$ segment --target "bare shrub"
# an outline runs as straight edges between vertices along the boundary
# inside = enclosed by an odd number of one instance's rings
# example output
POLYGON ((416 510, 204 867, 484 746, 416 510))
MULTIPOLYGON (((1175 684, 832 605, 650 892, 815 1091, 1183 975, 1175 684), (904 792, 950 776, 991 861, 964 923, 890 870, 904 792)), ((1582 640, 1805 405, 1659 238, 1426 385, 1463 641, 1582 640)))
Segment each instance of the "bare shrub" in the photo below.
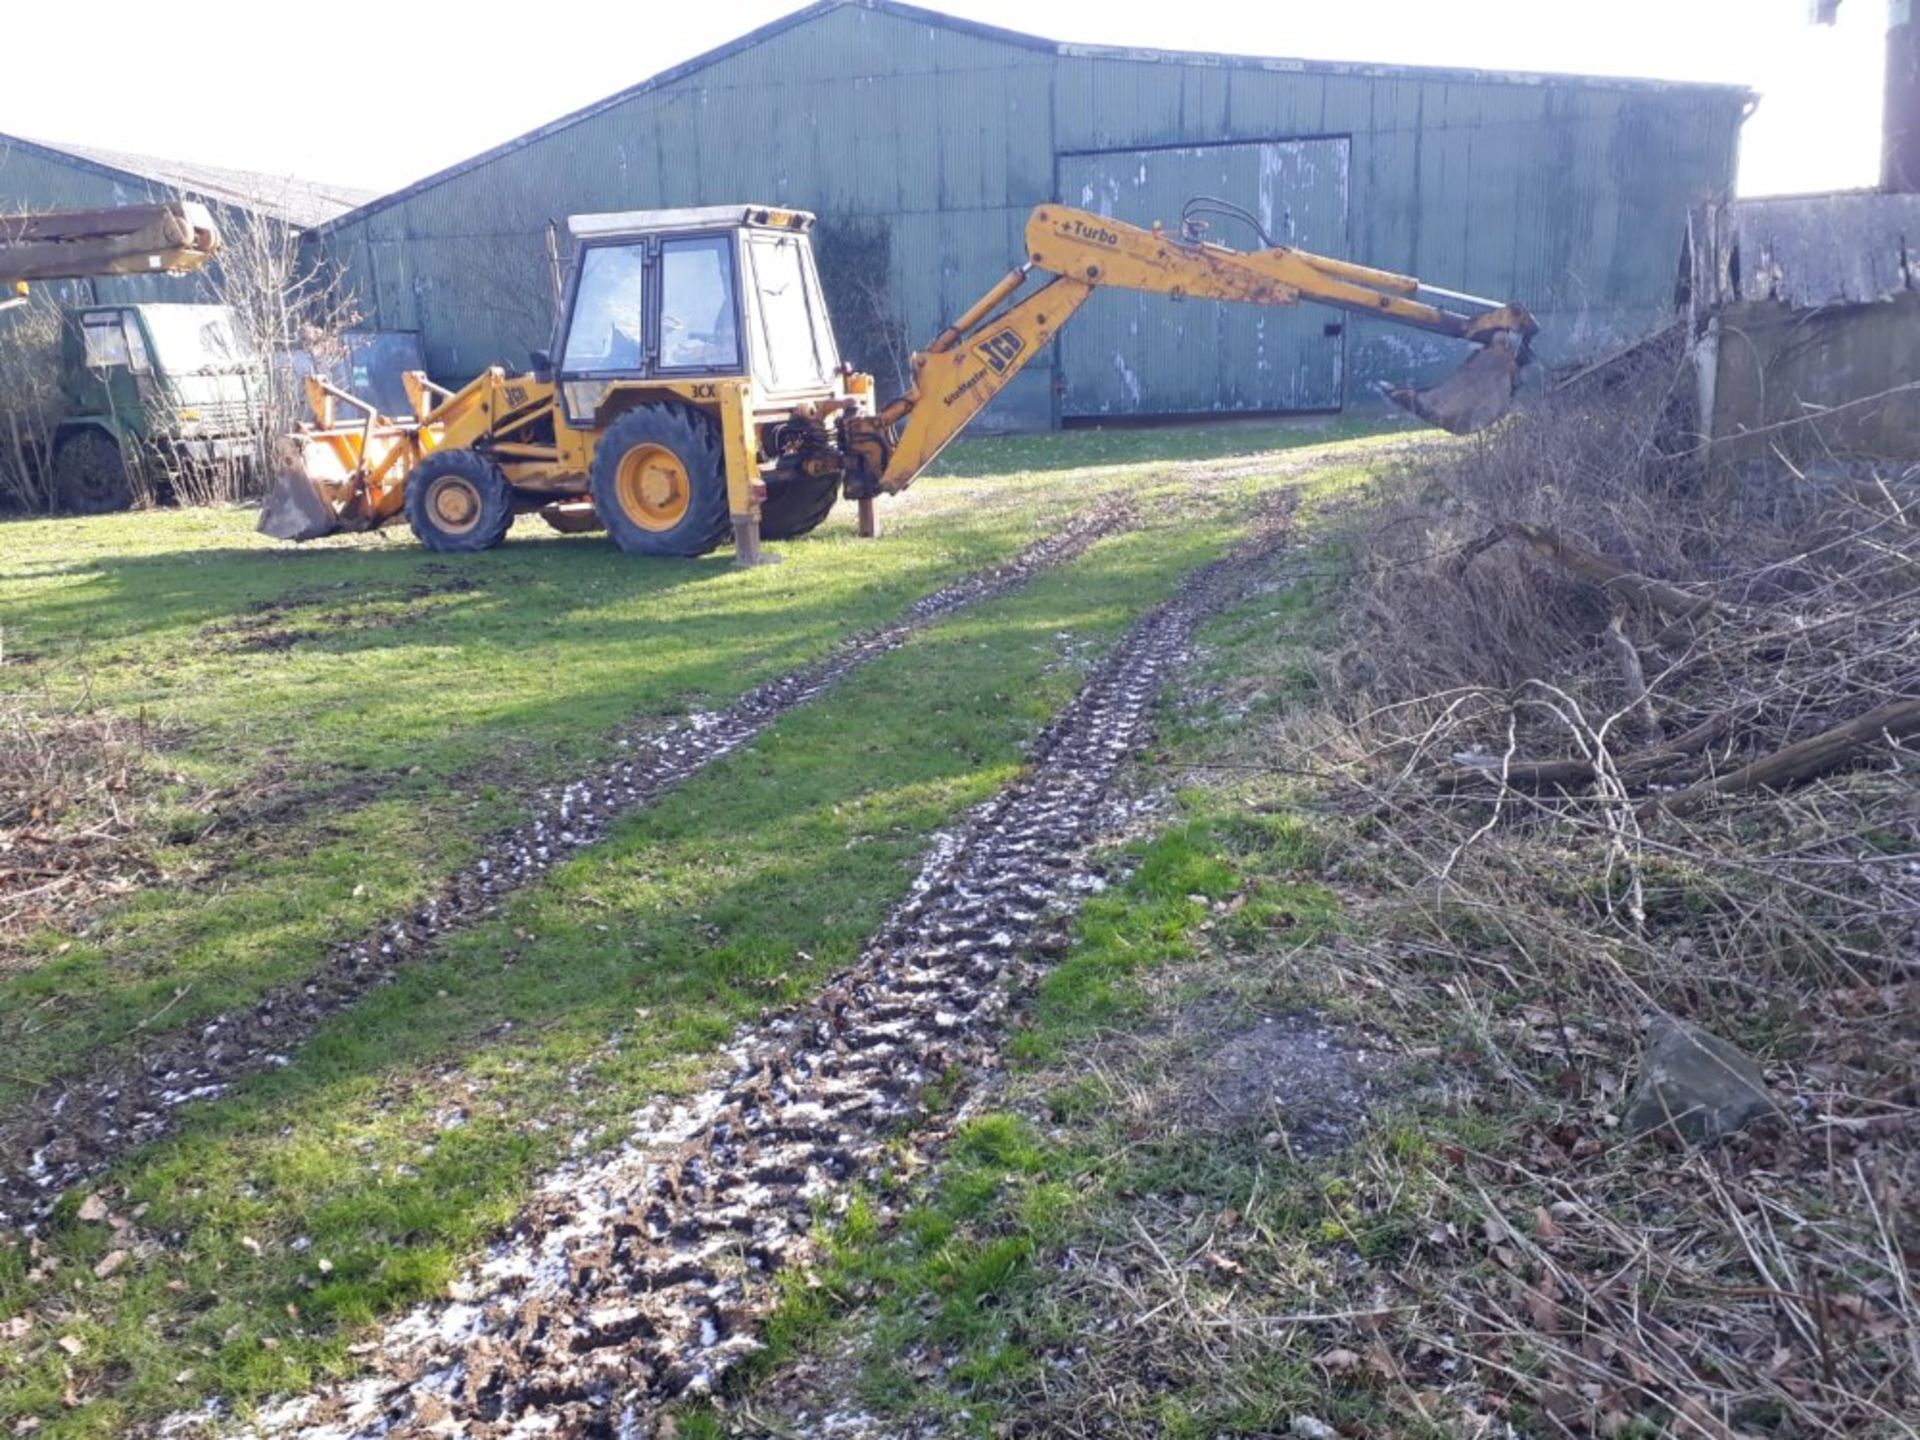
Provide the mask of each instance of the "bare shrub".
POLYGON ((150 819, 151 789, 147 772, 153 741, 143 717, 130 721, 78 708, 38 706, 0 695, 0 974, 20 960, 17 943, 36 928, 70 921, 107 900, 129 893, 155 876, 140 829, 150 819))
POLYGON ((35 292, 24 303, 0 312, 0 511, 46 512, 52 508, 51 464, 54 429, 62 409, 60 374, 61 319, 59 305, 42 292, 35 292))
POLYGON ((821 219, 814 234, 816 260, 842 355, 858 369, 874 374, 882 403, 903 392, 910 383, 912 346, 891 285, 892 237, 890 225, 885 220, 838 217, 821 219))
POLYGON ((1411 1402, 1425 1414, 1450 1375, 1525 1409, 1544 1433, 1708 1436, 1909 1434, 1920 1399, 1920 1298, 1911 1273, 1920 1159, 1920 804, 1915 804, 1920 702, 1920 496, 1901 467, 1838 462, 1710 477, 1695 462, 1677 353, 1657 349, 1401 480, 1352 525, 1337 714, 1296 721, 1287 735, 1320 755, 1332 803, 1364 819, 1366 836, 1340 863, 1371 897, 1368 920, 1345 945, 1350 970, 1412 1028, 1442 1037, 1478 1076, 1478 1105, 1504 1128, 1484 1154, 1454 1149, 1437 1171, 1428 1245, 1399 1271, 1417 1314, 1391 1331, 1411 1402), (1646 1020, 1660 1012, 1707 1027, 1759 1057, 1787 1114, 1701 1152, 1617 1129, 1646 1020))
POLYGON ((296 229, 262 216, 227 210, 219 217, 223 244, 217 266, 208 274, 212 298, 230 309, 235 330, 247 354, 234 359, 246 369, 252 409, 252 441, 257 463, 190 466, 174 480, 176 497, 188 504, 232 502, 260 493, 271 478, 269 460, 279 439, 309 417, 300 376, 283 358, 290 351, 307 351, 322 371, 345 356, 343 333, 358 320, 357 304, 329 265, 302 249, 296 229))

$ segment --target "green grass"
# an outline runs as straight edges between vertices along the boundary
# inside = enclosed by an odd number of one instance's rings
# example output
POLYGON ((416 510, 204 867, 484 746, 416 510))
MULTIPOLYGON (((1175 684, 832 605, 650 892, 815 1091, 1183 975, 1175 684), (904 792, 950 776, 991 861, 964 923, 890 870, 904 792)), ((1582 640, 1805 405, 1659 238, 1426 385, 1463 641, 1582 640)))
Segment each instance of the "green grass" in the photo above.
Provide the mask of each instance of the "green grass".
MULTIPOLYGON (((525 521, 496 553, 434 558, 403 534, 345 537, 294 550, 253 535, 250 511, 181 511, 0 525, 0 631, 10 663, 0 670, 0 698, 44 714, 99 711, 138 720, 152 741, 145 832, 164 877, 81 931, 41 930, 0 956, 0 1106, 137 1032, 193 1025, 309 971, 332 939, 404 910, 475 853, 479 840, 518 817, 528 789, 610 752, 614 728, 715 704, 823 652, 850 633, 896 618, 917 596, 1012 553, 1107 493, 1148 483, 1157 446, 1150 432, 1130 432, 1132 463, 1080 474, 1008 469, 990 482, 930 479, 888 507, 888 539, 859 543, 844 512, 772 568, 740 573, 721 554, 696 562, 632 562, 595 537, 559 537, 525 521)), ((1007 453, 1046 454, 1046 439, 976 442, 1007 453)), ((1260 433, 1262 444, 1313 443, 1318 433, 1260 433)), ((1218 448, 1237 430, 1181 432, 1218 448)))
MULTIPOLYGON (((105 1280, 90 1272, 110 1241, 70 1195, 40 1247, 0 1242, 0 1317, 28 1316, 28 1336, 0 1349, 0 1427, 39 1416, 44 1435, 101 1436, 214 1396, 242 1404, 352 1366, 347 1349, 366 1324, 434 1293, 518 1206, 536 1176, 572 1150, 615 1135, 637 1102, 696 1083, 731 1027, 843 966, 908 883, 929 835, 1012 776, 1024 746, 1124 627, 1236 535, 1261 487, 1255 479, 1170 488, 1140 470, 1117 473, 1160 519, 997 602, 947 619, 680 788, 329 1023, 285 1065, 183 1114, 178 1134, 127 1159, 102 1188, 143 1239, 132 1260, 105 1280)), ((246 544, 238 515, 187 513, 0 531, 20 557, 0 593, 29 596, 36 673, 55 692, 87 676, 93 703, 150 712, 187 737, 167 759, 192 785, 245 785, 279 762, 324 788, 330 766, 357 759, 380 783, 346 808, 303 814, 282 831, 236 843, 219 891, 160 885, 107 916, 93 933, 0 984, 9 1069, 52 1074, 190 989, 162 1021, 183 1024, 311 966, 329 938, 401 905, 512 812, 514 790, 594 753, 622 718, 712 702, 888 616, 950 576, 1008 554, 1099 488, 1057 475, 931 485, 880 546, 857 546, 842 532, 791 547, 779 570, 634 565, 585 540, 520 539, 456 572, 475 588, 406 598, 405 587, 444 575, 411 546, 364 541, 293 559, 246 544), (379 585, 398 622, 265 654, 214 649, 210 632, 345 565, 356 597, 379 585)), ((1018 1244, 955 1260, 949 1283, 956 1326, 1031 1263, 1018 1244)), ((982 1136, 982 1165, 1021 1154, 982 1136)))

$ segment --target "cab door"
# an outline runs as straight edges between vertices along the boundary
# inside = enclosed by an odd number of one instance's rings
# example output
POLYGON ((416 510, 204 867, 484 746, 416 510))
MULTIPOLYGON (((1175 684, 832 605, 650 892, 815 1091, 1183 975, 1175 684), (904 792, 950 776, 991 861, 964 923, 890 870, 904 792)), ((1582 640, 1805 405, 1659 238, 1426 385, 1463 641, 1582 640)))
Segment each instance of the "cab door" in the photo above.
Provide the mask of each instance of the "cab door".
POLYGON ((76 316, 80 365, 75 378, 75 407, 78 413, 108 417, 118 430, 137 438, 147 433, 149 412, 159 400, 153 367, 136 314, 128 309, 88 310, 76 316))

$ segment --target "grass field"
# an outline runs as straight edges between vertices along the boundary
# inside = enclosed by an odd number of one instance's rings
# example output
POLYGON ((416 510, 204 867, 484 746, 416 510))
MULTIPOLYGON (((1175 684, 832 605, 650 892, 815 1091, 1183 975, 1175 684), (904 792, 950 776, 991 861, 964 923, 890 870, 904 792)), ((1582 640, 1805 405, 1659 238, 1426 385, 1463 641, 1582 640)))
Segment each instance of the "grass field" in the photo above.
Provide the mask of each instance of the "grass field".
POLYGON ((1266 482, 1247 464, 1213 477, 1181 462, 1325 441, 1324 432, 1240 428, 976 443, 889 513, 889 539, 862 545, 843 515, 773 568, 740 573, 724 560, 637 565, 598 540, 519 529, 497 553, 458 560, 431 557, 403 537, 355 537, 290 553, 255 539, 245 512, 177 512, 0 526, 0 697, 14 722, 53 744, 109 719, 134 757, 125 790, 27 823, 118 824, 133 861, 125 890, 8 937, 0 971, 0 1107, 149 1036, 191 1027, 310 972, 332 941, 406 909, 523 810, 529 792, 612 750, 617 732, 715 705, 879 623, 954 577, 1006 558, 1108 492, 1135 495, 1145 522, 1006 597, 942 621, 690 781, 329 1022, 281 1066, 183 1114, 176 1135, 127 1158, 98 1190, 116 1225, 75 1192, 33 1244, 0 1236, 0 1426, 98 1437, 211 1398, 243 1404, 346 1366, 360 1326, 439 1290, 547 1166, 610 1135, 645 1096, 691 1083, 736 1021, 801 994, 847 959, 908 883, 929 835, 1013 774, 1024 746, 1124 627, 1238 534, 1266 482))

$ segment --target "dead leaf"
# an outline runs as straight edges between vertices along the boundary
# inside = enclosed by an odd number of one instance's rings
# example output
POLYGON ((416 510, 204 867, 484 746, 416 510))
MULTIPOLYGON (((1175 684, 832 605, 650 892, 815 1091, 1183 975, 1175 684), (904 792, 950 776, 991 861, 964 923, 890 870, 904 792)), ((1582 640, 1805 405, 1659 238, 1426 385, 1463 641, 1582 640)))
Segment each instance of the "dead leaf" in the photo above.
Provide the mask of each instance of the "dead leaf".
POLYGON ((1391 1353, 1383 1343, 1376 1342, 1369 1347, 1367 1355, 1367 1368, 1382 1381, 1393 1382, 1401 1378, 1400 1368, 1391 1353))
POLYGON ((1558 1324, 1558 1311, 1552 1300, 1538 1290, 1528 1289, 1524 1302, 1531 1320, 1536 1329, 1548 1334, 1554 1333, 1558 1324))
POLYGON ((175 1384, 184 1386, 192 1382, 196 1373, 192 1368, 178 1371, 173 1378, 175 1384))
POLYGON ((1543 1206, 1535 1209, 1535 1237, 1542 1242, 1550 1242, 1561 1237, 1563 1231, 1547 1208, 1543 1206))
POLYGON ((1332 1348, 1315 1357, 1315 1362, 1332 1373, 1343 1373, 1354 1369, 1362 1363, 1362 1357, 1354 1350, 1342 1348, 1332 1348))
POLYGON ((32 1319, 24 1314, 0 1323, 0 1340, 15 1341, 22 1339, 32 1327, 32 1319))
POLYGON ((106 1280, 122 1267, 129 1257, 129 1252, 122 1250, 113 1250, 106 1255, 93 1267, 93 1273, 97 1279, 106 1280))
POLYGON ((59 1347, 69 1355, 76 1357, 81 1354, 85 1347, 83 1342, 77 1337, 69 1334, 61 1337, 58 1342, 59 1347))
POLYGON ((81 1203, 77 1212, 77 1219, 89 1223, 100 1223, 108 1218, 109 1208, 103 1199, 97 1194, 89 1194, 81 1203))

